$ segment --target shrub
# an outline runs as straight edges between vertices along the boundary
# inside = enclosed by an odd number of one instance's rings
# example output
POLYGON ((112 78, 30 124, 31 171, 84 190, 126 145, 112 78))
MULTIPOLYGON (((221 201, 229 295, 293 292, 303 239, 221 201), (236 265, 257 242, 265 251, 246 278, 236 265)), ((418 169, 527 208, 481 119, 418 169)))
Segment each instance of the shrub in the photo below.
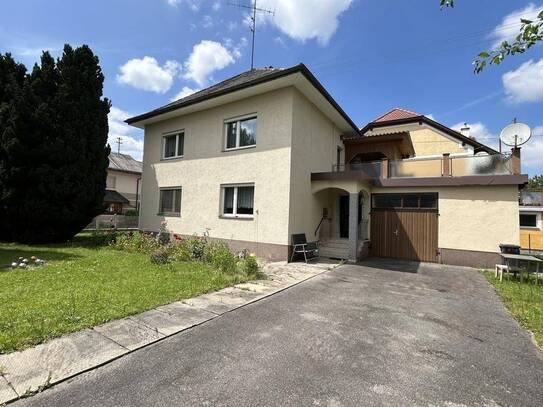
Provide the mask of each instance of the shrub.
POLYGON ((203 258, 204 262, 208 263, 212 265, 220 271, 224 273, 232 274, 236 272, 236 257, 232 253, 226 244, 222 243, 210 243, 204 246, 204 253, 203 258))
POLYGON ((127 216, 131 216, 136 217, 134 216, 139 216, 139 213, 137 209, 130 209, 126 211, 124 215, 127 216))
POLYGON ((245 273, 248 275, 254 275, 258 274, 259 270, 259 266, 255 256, 249 255, 251 256, 248 256, 244 259, 240 261, 240 269, 245 273))
POLYGON ((169 259, 169 256, 167 248, 160 248, 155 250, 151 253, 150 258, 151 262, 155 264, 162 265, 167 264, 169 259))
POLYGON ((196 236, 193 236, 183 242, 186 246, 191 258, 197 260, 202 260, 206 244, 205 240, 196 236))
POLYGON ((118 233, 115 241, 111 243, 111 247, 112 247, 118 250, 122 250, 130 252, 134 252, 151 253, 155 250, 159 248, 160 246, 156 239, 152 235, 146 234, 138 231, 136 232, 130 232, 118 233))

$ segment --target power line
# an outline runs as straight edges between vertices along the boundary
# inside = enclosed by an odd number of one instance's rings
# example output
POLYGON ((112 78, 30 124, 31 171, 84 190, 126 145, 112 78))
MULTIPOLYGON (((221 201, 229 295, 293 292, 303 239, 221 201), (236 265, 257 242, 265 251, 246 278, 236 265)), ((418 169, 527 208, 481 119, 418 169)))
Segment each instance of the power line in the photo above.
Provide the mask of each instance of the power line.
POLYGON ((257 12, 265 13, 269 14, 273 16, 275 15, 275 11, 270 10, 257 7, 257 0, 253 0, 252 5, 250 6, 245 4, 239 3, 227 3, 231 6, 238 7, 238 8, 251 10, 252 14, 253 15, 249 15, 251 20, 251 24, 250 29, 252 33, 252 40, 251 61, 251 70, 255 69, 254 68, 254 62, 255 44, 256 26, 256 22, 257 12))

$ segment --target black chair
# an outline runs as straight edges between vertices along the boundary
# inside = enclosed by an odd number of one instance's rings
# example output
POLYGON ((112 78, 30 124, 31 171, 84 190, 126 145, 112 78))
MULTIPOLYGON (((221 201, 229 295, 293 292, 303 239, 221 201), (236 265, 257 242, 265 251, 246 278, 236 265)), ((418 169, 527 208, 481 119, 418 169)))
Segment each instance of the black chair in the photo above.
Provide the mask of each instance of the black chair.
POLYGON ((318 257, 318 245, 314 242, 307 242, 306 235, 302 233, 303 234, 293 234, 292 236, 293 252, 292 250, 291 262, 292 262, 296 254, 303 254, 305 262, 307 263, 308 259, 314 258, 318 257))

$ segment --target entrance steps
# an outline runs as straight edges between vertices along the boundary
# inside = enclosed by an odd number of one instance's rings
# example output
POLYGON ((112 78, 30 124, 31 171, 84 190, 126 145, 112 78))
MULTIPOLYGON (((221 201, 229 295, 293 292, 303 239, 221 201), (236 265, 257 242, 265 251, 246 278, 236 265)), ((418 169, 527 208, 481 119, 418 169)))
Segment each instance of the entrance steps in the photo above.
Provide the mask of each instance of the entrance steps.
POLYGON ((340 259, 347 259, 349 252, 349 239, 334 238, 319 242, 319 255, 323 257, 329 258, 340 259))

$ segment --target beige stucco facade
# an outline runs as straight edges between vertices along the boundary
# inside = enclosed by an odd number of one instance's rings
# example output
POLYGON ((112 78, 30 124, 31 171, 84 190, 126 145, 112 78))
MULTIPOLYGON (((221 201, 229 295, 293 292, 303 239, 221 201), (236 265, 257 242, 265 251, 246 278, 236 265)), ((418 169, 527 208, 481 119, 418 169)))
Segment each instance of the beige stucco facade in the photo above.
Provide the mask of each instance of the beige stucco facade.
POLYGON ((106 188, 117 191, 129 200, 129 206, 135 208, 137 200, 139 185, 141 176, 142 175, 109 169, 108 168, 107 175, 106 188))

